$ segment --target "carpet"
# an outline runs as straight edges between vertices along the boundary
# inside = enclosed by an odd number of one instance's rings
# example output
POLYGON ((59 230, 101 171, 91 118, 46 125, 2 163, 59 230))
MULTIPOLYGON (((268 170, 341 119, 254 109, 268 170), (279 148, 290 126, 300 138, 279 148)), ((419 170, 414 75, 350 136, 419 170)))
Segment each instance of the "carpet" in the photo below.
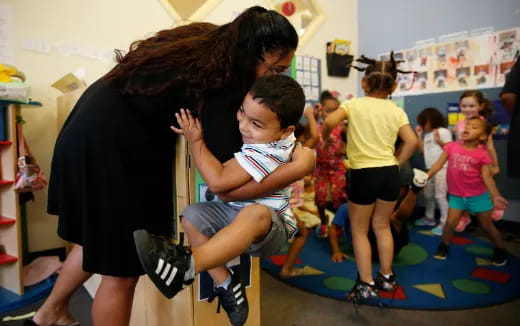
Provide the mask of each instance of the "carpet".
MULTIPOLYGON (((506 265, 500 267, 492 265, 490 261, 494 249, 490 243, 474 237, 467 233, 461 233, 454 237, 450 246, 450 254, 447 260, 437 260, 432 257, 441 239, 426 229, 410 227, 410 243, 404 247, 394 261, 394 268, 399 286, 395 293, 380 292, 381 303, 386 306, 409 309, 441 310, 475 308, 497 304, 520 297, 520 260, 510 255, 506 265)), ((345 301, 345 295, 353 287, 357 274, 352 249, 345 240, 340 240, 340 245, 349 258, 341 263, 335 263, 330 260, 330 251, 328 240, 317 238, 315 232, 311 232, 303 250, 299 256, 296 267, 303 267, 305 271, 303 276, 279 279, 293 286, 321 295, 345 301)), ((261 260, 261 266, 268 272, 277 277, 285 258, 288 245, 279 254, 261 260)), ((379 269, 378 263, 374 263, 374 275, 379 269)), ((377 302, 367 302, 367 304, 380 304, 377 302)))

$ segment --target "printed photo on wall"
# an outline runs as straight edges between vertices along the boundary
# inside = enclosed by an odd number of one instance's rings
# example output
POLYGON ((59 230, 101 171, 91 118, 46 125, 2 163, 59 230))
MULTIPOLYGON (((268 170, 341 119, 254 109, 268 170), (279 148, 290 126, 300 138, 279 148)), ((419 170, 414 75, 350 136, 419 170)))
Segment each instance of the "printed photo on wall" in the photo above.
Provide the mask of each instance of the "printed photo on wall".
POLYGON ((428 72, 418 72, 416 75, 416 84, 417 84, 419 89, 424 90, 426 90, 428 87, 428 72))
POLYGON ((473 77, 476 85, 481 87, 488 84, 489 83, 490 75, 490 66, 489 64, 485 64, 483 65, 479 65, 474 67, 474 72, 473 77))
POLYGON ((464 88, 468 86, 468 79, 470 75, 470 67, 463 67, 461 68, 457 68, 456 71, 456 76, 459 86, 459 87, 464 88))
POLYGON ((469 41, 467 40, 462 40, 460 41, 456 41, 455 44, 455 53, 457 62, 459 66, 465 65, 468 57, 469 45, 469 41))
POLYGON ((438 70, 434 71, 434 79, 435 87, 440 88, 446 88, 447 78, 447 70, 445 69, 440 69, 442 70, 438 70))

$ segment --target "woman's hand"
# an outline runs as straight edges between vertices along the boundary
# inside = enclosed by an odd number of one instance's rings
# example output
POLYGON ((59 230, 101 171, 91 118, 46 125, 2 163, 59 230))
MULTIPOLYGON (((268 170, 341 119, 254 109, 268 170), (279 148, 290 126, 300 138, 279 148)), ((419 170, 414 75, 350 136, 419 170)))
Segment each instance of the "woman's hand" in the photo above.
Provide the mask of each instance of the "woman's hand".
POLYGON ((180 128, 177 128, 171 125, 170 127, 173 131, 184 136, 189 143, 193 143, 203 139, 202 127, 198 118, 193 118, 190 110, 181 108, 180 113, 176 113, 175 115, 180 128))

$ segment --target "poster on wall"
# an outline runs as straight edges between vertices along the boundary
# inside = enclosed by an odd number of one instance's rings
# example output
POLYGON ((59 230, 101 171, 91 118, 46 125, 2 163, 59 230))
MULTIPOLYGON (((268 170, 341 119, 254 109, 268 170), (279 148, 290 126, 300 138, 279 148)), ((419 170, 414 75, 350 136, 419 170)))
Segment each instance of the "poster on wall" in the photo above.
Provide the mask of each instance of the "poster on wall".
MULTIPOLYGON (((516 61, 520 52, 520 27, 507 30, 483 33, 469 37, 467 33, 459 33, 455 39, 443 41, 435 44, 419 45, 414 48, 402 50, 394 50, 395 60, 406 60, 399 65, 400 69, 407 71, 415 71, 415 74, 398 74, 396 81, 398 85, 394 96, 418 95, 426 93, 445 92, 468 89, 498 87, 503 86, 506 77, 516 61)), ((390 60, 390 52, 377 55, 379 60, 390 60)))

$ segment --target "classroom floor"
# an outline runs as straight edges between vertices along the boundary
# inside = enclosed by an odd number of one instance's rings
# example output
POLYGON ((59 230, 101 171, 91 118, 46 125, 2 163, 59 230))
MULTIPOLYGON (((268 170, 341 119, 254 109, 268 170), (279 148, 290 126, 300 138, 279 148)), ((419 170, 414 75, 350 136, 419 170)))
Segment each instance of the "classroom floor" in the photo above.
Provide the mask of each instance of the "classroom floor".
MULTIPOLYGON (((500 326, 518 325, 518 312, 520 312, 520 299, 493 306, 483 308, 448 311, 431 311, 407 310, 366 306, 361 306, 357 315, 353 305, 346 302, 315 295, 287 285, 278 280, 262 270, 261 275, 261 316, 262 326, 318 326, 371 325, 384 326, 388 325, 411 326, 428 326, 432 325, 453 326, 487 325, 500 326)), ((82 288, 74 296, 71 302, 71 312, 83 326, 91 325, 90 313, 92 300, 86 290, 82 288)), ((518 239, 518 231, 511 235, 503 231, 505 239, 511 239, 506 242, 509 252, 517 257, 520 257, 520 243, 518 239)), ((17 315, 32 311, 41 305, 43 301, 41 301, 17 311, 7 313, 4 315, 17 315)), ((14 326, 21 325, 20 321, 1 323, 6 326, 14 326)))

